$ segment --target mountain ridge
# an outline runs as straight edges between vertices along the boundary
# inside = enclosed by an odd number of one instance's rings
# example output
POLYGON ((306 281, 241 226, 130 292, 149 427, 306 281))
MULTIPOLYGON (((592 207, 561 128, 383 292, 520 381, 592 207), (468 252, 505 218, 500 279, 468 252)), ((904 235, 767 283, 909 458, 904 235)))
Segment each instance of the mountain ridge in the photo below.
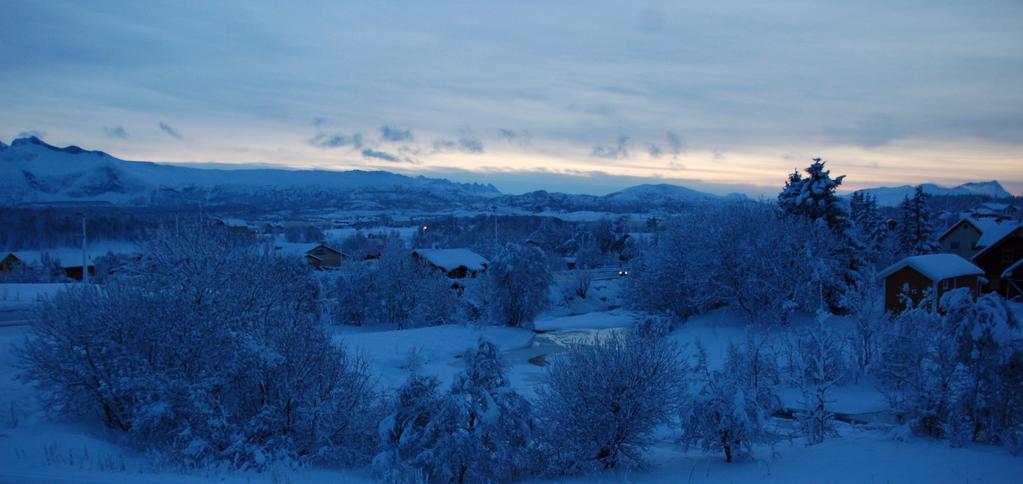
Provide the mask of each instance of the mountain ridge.
POLYGON ((967 196, 972 195, 987 196, 993 198, 1009 198, 1014 197, 996 180, 969 182, 952 187, 945 186, 932 183, 924 183, 916 185, 905 185, 893 187, 877 187, 862 189, 855 192, 874 196, 879 206, 897 206, 906 198, 912 196, 917 186, 922 186, 925 193, 932 195, 945 196, 967 196))

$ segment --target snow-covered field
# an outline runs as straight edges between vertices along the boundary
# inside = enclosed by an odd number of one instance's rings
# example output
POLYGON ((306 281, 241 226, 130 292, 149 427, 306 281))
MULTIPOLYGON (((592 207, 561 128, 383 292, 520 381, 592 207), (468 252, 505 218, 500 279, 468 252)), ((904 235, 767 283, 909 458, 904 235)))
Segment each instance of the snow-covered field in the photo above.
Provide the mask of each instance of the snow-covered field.
MULTIPOLYGON (((754 459, 725 464, 719 454, 684 449, 673 442, 674 429, 661 429, 662 441, 650 451, 651 468, 639 471, 618 471, 563 480, 557 482, 683 482, 706 483, 757 482, 810 483, 1011 483, 1023 476, 1023 459, 1011 456, 1004 448, 977 445, 962 449, 951 448, 946 442, 916 437, 897 439, 887 425, 857 426, 838 423, 839 435, 814 446, 805 446, 799 437, 755 448, 754 459)), ((26 327, 0 328, 0 482, 370 482, 370 475, 361 470, 278 467, 263 473, 220 470, 182 471, 172 465, 116 445, 114 436, 99 428, 48 420, 29 389, 15 378, 15 358, 11 350, 23 337, 26 327)), ((335 328, 335 338, 366 357, 382 388, 397 386, 414 367, 420 373, 437 375, 446 383, 463 366, 461 354, 483 337, 498 344, 514 388, 532 398, 534 385, 543 375, 543 358, 557 353, 565 343, 583 341, 597 333, 633 325, 635 315, 623 309, 570 316, 550 317, 536 323, 544 333, 502 327, 444 326, 404 330, 378 330, 351 327, 335 328)), ((692 320, 668 336, 690 348, 698 341, 707 347, 713 365, 722 360, 727 343, 745 338, 745 325, 738 318, 723 312, 713 312, 692 320)), ((837 389, 834 410, 859 413, 883 409, 884 401, 872 386, 862 382, 837 389)), ((782 431, 792 423, 778 418, 775 424, 782 431)))

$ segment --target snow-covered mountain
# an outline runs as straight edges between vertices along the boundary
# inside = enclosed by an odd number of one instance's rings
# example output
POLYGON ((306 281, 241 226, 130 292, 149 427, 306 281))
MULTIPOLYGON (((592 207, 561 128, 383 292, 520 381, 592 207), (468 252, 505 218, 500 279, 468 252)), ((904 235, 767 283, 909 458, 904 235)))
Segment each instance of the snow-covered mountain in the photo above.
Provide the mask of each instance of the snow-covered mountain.
POLYGON ((16 139, 8 146, 0 143, 0 205, 55 203, 103 203, 139 206, 177 206, 202 204, 207 207, 237 205, 265 208, 317 208, 380 210, 402 209, 437 210, 462 208, 488 210, 494 206, 537 212, 554 211, 644 212, 654 210, 676 210, 689 205, 734 200, 735 196, 721 197, 676 185, 664 184, 639 185, 604 196, 569 194, 539 191, 518 195, 503 195, 490 184, 457 183, 444 179, 408 176, 382 171, 357 171, 297 170, 264 168, 256 169, 218 169, 122 160, 103 152, 87 150, 76 146, 56 147, 34 137, 16 139))
MULTIPOLYGON (((924 192, 932 195, 945 196, 975 195, 988 196, 994 198, 1009 198, 1013 195, 1005 190, 997 180, 981 182, 969 182, 952 188, 931 183, 922 184, 924 192)), ((907 197, 911 197, 915 190, 915 186, 905 185, 896 187, 883 187, 863 189, 857 192, 874 196, 880 206, 897 206, 907 197)))
POLYGON ((611 201, 628 202, 644 202, 656 204, 662 204, 666 202, 703 202, 716 200, 720 197, 707 193, 698 191, 682 186, 667 184, 643 184, 624 189, 607 195, 603 198, 611 201))
POLYGON ((501 195, 492 185, 456 183, 443 179, 412 177, 381 171, 351 171, 256 169, 225 170, 192 168, 154 163, 121 160, 101 151, 92 151, 73 146, 61 148, 50 145, 35 137, 15 139, 10 146, 0 145, 0 204, 64 202, 102 202, 130 205, 157 205, 199 202, 210 204, 270 204, 284 202, 303 205, 328 204, 333 207, 364 208, 391 208, 397 206, 427 207, 456 200, 483 199, 501 195))

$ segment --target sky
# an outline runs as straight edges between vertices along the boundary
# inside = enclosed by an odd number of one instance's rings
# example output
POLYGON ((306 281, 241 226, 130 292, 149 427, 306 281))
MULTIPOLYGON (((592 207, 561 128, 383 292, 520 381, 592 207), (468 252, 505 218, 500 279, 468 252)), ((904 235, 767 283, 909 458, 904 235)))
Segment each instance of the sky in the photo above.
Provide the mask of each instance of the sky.
POLYGON ((268 164, 298 168, 376 169, 489 183, 510 194, 536 190, 602 194, 642 182, 674 183, 716 193, 775 194, 789 172, 822 156, 835 174, 846 174, 846 189, 932 182, 949 185, 998 178, 1014 194, 1023 194, 1023 2, 918 0, 810 1, 465 1, 146 2, 2 0, 0 22, 0 141, 34 133, 52 144, 101 149, 121 158, 182 163, 268 164))

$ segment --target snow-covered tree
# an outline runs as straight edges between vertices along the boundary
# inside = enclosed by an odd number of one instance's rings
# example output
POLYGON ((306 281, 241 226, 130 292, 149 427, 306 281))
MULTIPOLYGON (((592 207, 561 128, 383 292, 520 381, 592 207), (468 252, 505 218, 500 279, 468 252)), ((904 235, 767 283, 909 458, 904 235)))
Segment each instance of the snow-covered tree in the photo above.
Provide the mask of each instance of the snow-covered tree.
POLYGON ((628 334, 613 333, 570 347, 565 355, 553 358, 537 391, 536 407, 543 432, 540 452, 547 457, 549 472, 556 474, 580 472, 593 469, 609 469, 624 465, 638 465, 644 463, 643 452, 654 443, 653 432, 658 425, 670 422, 684 397, 686 368, 676 347, 665 338, 651 338, 632 333, 628 334))
POLYGON ((871 267, 865 267, 859 279, 850 291, 846 291, 843 305, 849 308, 850 315, 855 323, 855 329, 851 343, 851 347, 855 355, 854 360, 862 375, 869 373, 877 358, 879 333, 886 322, 884 317, 883 298, 883 288, 875 270, 871 267))
POLYGON ((904 199, 900 206, 899 239, 901 252, 905 255, 915 255, 931 253, 938 249, 934 228, 930 219, 930 209, 928 203, 929 196, 923 190, 922 186, 917 186, 912 197, 904 199))
POLYGON ((466 369, 456 376, 449 393, 437 400, 433 394, 433 382, 414 379, 414 387, 406 386, 403 392, 413 392, 413 398, 399 406, 399 413, 385 422, 385 427, 408 433, 407 441, 389 439, 389 448, 382 462, 392 461, 421 472, 431 482, 495 482, 512 479, 532 469, 532 458, 529 447, 534 426, 530 403, 511 388, 502 368, 496 346, 488 341, 481 341, 477 349, 466 354, 466 369), (411 415, 420 420, 410 421, 411 415))
POLYGON ((338 272, 331 291, 335 304, 333 314, 336 323, 354 325, 375 324, 392 325, 399 328, 429 326, 461 321, 463 317, 463 303, 450 287, 450 282, 441 273, 414 261, 403 241, 397 238, 387 238, 382 248, 380 259, 373 265, 354 261, 344 265, 338 272))
POLYGON ((828 408, 828 404, 833 402, 830 397, 833 388, 842 378, 846 369, 843 341, 833 329, 825 324, 826 314, 820 313, 815 326, 800 331, 790 351, 790 372, 793 382, 802 392, 802 407, 796 415, 800 423, 807 443, 811 445, 823 442, 826 436, 833 432, 833 414, 828 408))
POLYGON ((698 446, 706 451, 723 451, 726 462, 732 462, 734 458, 749 454, 754 444, 768 442, 772 439, 767 427, 767 422, 772 412, 782 406, 775 390, 780 378, 777 363, 777 356, 765 338, 756 337, 751 334, 743 346, 730 345, 724 366, 721 370, 711 370, 708 365, 706 352, 702 345, 698 347, 698 359, 695 371, 697 386, 694 397, 682 415, 682 443, 686 446, 698 446))
POLYGON ((1023 423, 1023 412, 1019 404, 1023 398, 1023 332, 1014 313, 998 295, 985 295, 974 302, 968 288, 946 292, 940 302, 941 313, 933 311, 931 301, 927 300, 900 313, 894 320, 882 346, 882 362, 877 372, 878 378, 894 409, 906 418, 907 425, 920 432, 949 439, 955 446, 974 441, 1002 443, 1012 447, 1019 442, 1018 433, 1023 423))
POLYGON ((149 254, 127 279, 112 281, 103 286, 75 287, 57 296, 39 311, 25 344, 18 349, 24 378, 34 384, 52 412, 97 419, 143 448, 168 452, 178 462, 200 465, 216 461, 242 467, 264 465, 276 458, 353 463, 367 457, 372 444, 375 398, 364 362, 330 340, 318 320, 317 287, 303 261, 272 256, 219 228, 204 224, 158 233, 144 253, 149 254))
POLYGON ((845 175, 832 178, 829 171, 825 169, 825 161, 815 157, 812 164, 804 170, 808 176, 804 177, 797 170, 791 174, 778 198, 779 204, 784 211, 793 215, 811 220, 824 219, 831 229, 841 234, 849 225, 848 213, 835 192, 842 183, 845 175))
POLYGON ((499 249, 488 267, 485 275, 483 293, 491 320, 499 324, 517 327, 531 327, 533 320, 548 304, 548 293, 552 278, 546 263, 543 251, 538 248, 512 243, 508 243, 499 249))
POLYGON ((437 415, 443 399, 438 390, 440 383, 435 377, 417 375, 413 374, 398 390, 388 414, 379 425, 379 438, 382 449, 373 460, 373 471, 387 482, 425 482, 434 466, 433 451, 439 437, 436 433, 429 430, 437 415))
MULTIPOLYGON (((780 216, 776 207, 752 202, 705 209, 686 213, 664 223, 665 231, 633 262, 624 293, 626 302, 635 309, 658 314, 669 314, 681 320, 703 311, 723 306, 729 306, 748 316, 751 321, 775 324, 785 321, 786 315, 797 308, 814 309, 818 282, 835 279, 829 271, 815 278, 807 266, 831 262, 815 254, 829 253, 833 239, 829 229, 817 230, 806 221, 780 216)), ((823 265, 830 271, 833 265, 823 265)))

